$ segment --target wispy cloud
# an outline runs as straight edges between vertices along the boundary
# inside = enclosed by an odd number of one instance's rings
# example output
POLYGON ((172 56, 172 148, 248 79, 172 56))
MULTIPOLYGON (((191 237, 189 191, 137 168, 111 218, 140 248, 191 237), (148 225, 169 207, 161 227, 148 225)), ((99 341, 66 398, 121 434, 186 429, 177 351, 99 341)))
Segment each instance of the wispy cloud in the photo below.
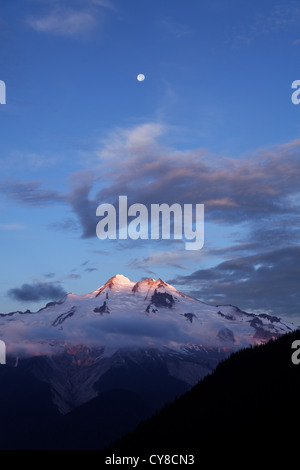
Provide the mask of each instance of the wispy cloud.
POLYGON ((98 250, 91 250, 91 254, 92 253, 100 255, 108 255, 109 253, 109 252, 104 250, 100 250, 96 249, 98 250))
POLYGON ((27 171, 35 171, 50 167, 62 161, 63 157, 51 154, 46 152, 42 154, 42 153, 27 152, 15 151, 11 151, 6 155, 1 158, 1 164, 3 168, 10 170, 14 170, 18 167, 18 170, 27 171))
POLYGON ((16 223, 10 223, 8 224, 0 224, 0 230, 9 231, 17 231, 24 230, 26 227, 24 225, 16 223))
POLYGON ((75 38, 85 36, 97 28, 99 24, 103 22, 104 18, 103 13, 106 9, 113 12, 117 11, 113 3, 108 0, 76 0, 72 2, 68 1, 59 1, 54 0, 51 5, 51 9, 38 15, 27 17, 26 22, 31 28, 38 32, 46 33, 58 36, 67 36, 75 38))
POLYGON ((129 157, 135 155, 139 155, 143 156, 151 147, 151 153, 155 149, 159 150, 157 139, 167 131, 165 124, 154 122, 150 122, 127 129, 118 128, 111 132, 106 139, 103 139, 101 148, 97 152, 98 158, 103 159, 112 159, 124 158, 124 154, 129 157))
POLYGON ((163 258, 164 265, 166 265, 180 269, 188 269, 182 264, 187 256, 180 251, 166 251, 164 252, 154 253, 146 257, 139 258, 135 258, 129 262, 129 266, 133 269, 137 269, 144 270, 150 266, 155 266, 160 267, 163 258))
POLYGON ((96 25, 96 21, 92 14, 87 12, 78 12, 70 10, 64 10, 60 9, 45 16, 34 18, 28 18, 27 22, 33 29, 39 32, 50 33, 55 35, 68 36, 76 36, 83 33, 86 33, 94 29, 96 25))
POLYGON ((55 273, 51 273, 53 272, 44 274, 44 277, 47 278, 51 278, 55 277, 55 273))
MULTIPOLYGON (((235 30, 238 30, 235 38, 238 42, 250 44, 256 39, 263 35, 265 36, 284 31, 298 24, 300 17, 300 10, 298 2, 294 2, 290 3, 285 3, 273 5, 267 12, 262 10, 260 14, 256 13, 252 20, 248 21, 246 26, 241 25, 235 30)), ((296 40, 293 44, 297 44, 296 40)))
POLYGON ((21 183, 17 181, 12 181, 8 182, 2 181, 0 184, 0 192, 5 196, 18 202, 22 204, 28 205, 32 205, 41 206, 48 205, 65 203, 65 197, 56 190, 45 190, 41 188, 42 183, 38 181, 27 182, 25 183, 21 183))
POLYGON ((75 273, 72 273, 70 274, 65 278, 70 279, 77 279, 81 277, 80 275, 75 273))
POLYGON ((108 0, 87 0, 90 4, 102 7, 113 11, 116 12, 118 11, 117 7, 114 4, 114 3, 108 0))

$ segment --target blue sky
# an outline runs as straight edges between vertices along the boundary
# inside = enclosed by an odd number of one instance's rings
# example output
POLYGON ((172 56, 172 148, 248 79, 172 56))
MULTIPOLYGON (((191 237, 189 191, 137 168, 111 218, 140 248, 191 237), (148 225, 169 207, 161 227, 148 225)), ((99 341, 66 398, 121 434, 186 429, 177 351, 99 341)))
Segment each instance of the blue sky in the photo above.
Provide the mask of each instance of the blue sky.
POLYGON ((0 311, 36 309, 68 292, 85 293, 96 289, 117 272, 137 281, 144 277, 159 277, 207 302, 235 304, 248 311, 268 312, 300 323, 299 266, 300 108, 291 103, 292 81, 299 79, 300 29, 300 1, 247 1, 149 0, 3 0, 0 4, 0 80, 6 81, 7 105, 0 105, 0 236, 1 246, 0 311), (96 206, 102 203, 113 203, 124 193, 132 203, 205 203, 205 246, 198 252, 185 252, 184 244, 173 241, 100 241, 96 236, 96 206), (136 80, 138 72, 147 75, 144 83, 136 80))

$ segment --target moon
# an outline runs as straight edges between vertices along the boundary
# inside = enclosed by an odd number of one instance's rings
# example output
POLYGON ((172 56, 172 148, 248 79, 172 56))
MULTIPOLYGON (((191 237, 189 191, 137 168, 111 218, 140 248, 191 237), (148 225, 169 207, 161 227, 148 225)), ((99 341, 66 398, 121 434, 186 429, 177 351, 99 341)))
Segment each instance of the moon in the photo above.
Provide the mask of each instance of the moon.
POLYGON ((141 82, 145 80, 145 75, 143 74, 139 74, 137 75, 137 79, 140 83, 141 82))

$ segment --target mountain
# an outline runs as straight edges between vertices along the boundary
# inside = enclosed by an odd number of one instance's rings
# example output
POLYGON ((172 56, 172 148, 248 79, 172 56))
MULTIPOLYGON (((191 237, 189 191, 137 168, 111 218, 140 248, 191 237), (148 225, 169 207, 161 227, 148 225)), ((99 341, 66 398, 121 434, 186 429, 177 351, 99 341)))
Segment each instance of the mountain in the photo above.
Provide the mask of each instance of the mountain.
POLYGON ((193 454, 198 463, 206 459, 212 464, 217 461, 221 463, 234 461, 237 455, 250 461, 265 460, 268 464, 282 457, 286 462, 289 457, 294 458, 294 454, 299 444, 298 424, 300 419, 299 401, 300 379, 300 365, 294 365, 291 359, 292 351, 291 346, 294 341, 300 339, 300 332, 296 331, 282 336, 263 345, 240 350, 218 365, 215 371, 206 377, 188 392, 166 407, 148 421, 141 423, 133 433, 125 437, 106 450, 106 455, 138 455, 148 457, 153 455, 193 454))
MULTIPOLYGON (((0 387, 11 391, 10 397, 0 402, 0 416, 9 423, 17 423, 20 441, 14 433, 12 448, 24 448, 34 445, 38 448, 77 448, 79 444, 73 435, 74 423, 85 423, 84 434, 90 433, 91 437, 87 445, 84 435, 80 447, 101 448, 124 433, 134 429, 141 419, 149 417, 159 409, 187 391, 200 380, 215 370, 218 364, 232 353, 248 346, 266 343, 271 339, 298 329, 294 325, 271 315, 247 313, 231 305, 211 306, 180 292, 162 280, 146 279, 136 283, 121 275, 116 275, 98 289, 86 295, 69 294, 59 302, 51 302, 37 312, 13 312, 9 314, 0 314, 0 339, 6 342, 8 366, 0 366, 0 387), (24 424, 22 406, 15 408, 12 403, 17 399, 30 411, 31 419, 24 424), (63 439, 58 442, 53 423, 67 430, 63 439), (28 388, 27 403, 23 403, 21 392, 25 380, 28 388), (28 441, 24 440, 24 425, 28 441)), ((0 446, 11 446, 11 439, 9 433, 2 437, 0 432, 0 446)))

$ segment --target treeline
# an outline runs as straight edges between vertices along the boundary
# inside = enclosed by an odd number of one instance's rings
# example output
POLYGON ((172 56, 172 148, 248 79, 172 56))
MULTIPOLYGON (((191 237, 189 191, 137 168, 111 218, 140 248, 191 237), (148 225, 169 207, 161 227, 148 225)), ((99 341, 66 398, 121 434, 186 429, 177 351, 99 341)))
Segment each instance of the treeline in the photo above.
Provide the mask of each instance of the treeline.
POLYGON ((233 449, 246 450, 252 455, 271 443, 273 451, 287 451, 281 445, 288 442, 289 450, 293 450, 293 442, 298 442, 298 428, 300 424, 300 366, 294 365, 291 360, 292 350, 291 346, 293 341, 300 338, 300 330, 285 335, 264 345, 240 350, 219 364, 215 371, 205 378, 189 391, 169 405, 150 419, 140 424, 135 431, 110 447, 108 451, 127 455, 159 453, 193 453, 200 456, 208 455, 212 458, 220 459, 220 452, 224 451, 232 455, 233 449))

